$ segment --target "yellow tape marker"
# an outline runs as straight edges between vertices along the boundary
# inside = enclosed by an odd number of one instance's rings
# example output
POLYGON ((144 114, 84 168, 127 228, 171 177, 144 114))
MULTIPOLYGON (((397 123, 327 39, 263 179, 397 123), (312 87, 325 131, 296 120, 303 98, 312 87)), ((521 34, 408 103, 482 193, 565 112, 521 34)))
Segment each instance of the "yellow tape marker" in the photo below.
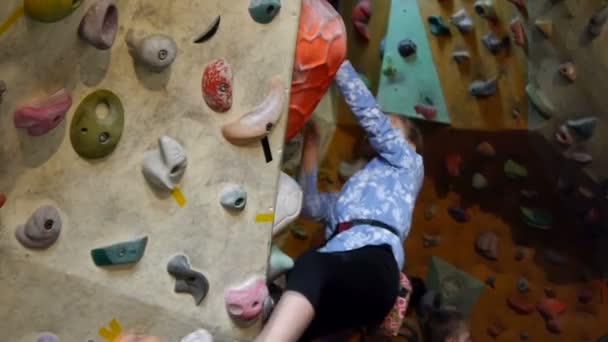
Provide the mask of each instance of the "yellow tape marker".
POLYGON ((117 340, 117 338, 121 335, 122 331, 122 329, 119 323, 116 319, 112 319, 109 324, 109 329, 105 328, 107 327, 103 327, 98 331, 99 336, 109 342, 113 342, 117 340))
POLYGON ((24 8, 25 7, 21 6, 14 10, 13 13, 1 24, 0 25, 0 35, 1 35, 7 31, 11 26, 15 24, 15 23, 20 17, 24 15, 24 8))
POLYGON ((177 203, 180 207, 184 207, 186 205, 187 201, 180 189, 176 187, 171 193, 171 194, 177 203))
POLYGON ((256 223, 263 223, 268 222, 272 223, 274 220, 274 214, 270 213, 271 214, 260 214, 256 215, 256 223))

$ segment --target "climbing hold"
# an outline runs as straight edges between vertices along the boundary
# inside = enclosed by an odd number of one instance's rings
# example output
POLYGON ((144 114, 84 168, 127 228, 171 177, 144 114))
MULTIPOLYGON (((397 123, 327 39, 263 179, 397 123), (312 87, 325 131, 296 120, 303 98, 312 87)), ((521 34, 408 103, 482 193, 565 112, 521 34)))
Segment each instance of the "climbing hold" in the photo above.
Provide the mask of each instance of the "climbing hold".
POLYGON ((515 119, 519 119, 521 117, 521 113, 518 108, 514 108, 511 113, 512 118, 515 119))
POLYGON ((291 234, 297 239, 300 240, 306 240, 308 239, 308 235, 307 231, 303 228, 299 227, 294 227, 290 229, 291 234))
POLYGON ((452 56, 453 60, 458 64, 462 63, 462 62, 470 60, 470 54, 468 51, 464 50, 455 50, 454 52, 453 50, 452 56))
POLYGON ((544 298, 540 300, 537 308, 539 312, 545 319, 550 320, 554 320, 558 318, 566 311, 567 307, 564 303, 555 298, 544 298))
POLYGON ((231 318, 243 323, 253 323, 260 314, 262 313, 265 300, 269 295, 264 279, 260 278, 253 278, 242 285, 238 287, 227 290, 225 294, 225 300, 226 308, 231 318))
POLYGON ((457 153, 449 153, 445 158, 445 164, 448 174, 452 177, 459 177, 463 167, 463 159, 461 155, 457 153))
POLYGON ((529 283, 528 279, 524 277, 520 277, 517 282, 517 288, 520 293, 526 293, 530 291, 529 283))
POLYGON ((438 112, 437 108, 431 105, 423 104, 416 104, 414 107, 415 112, 423 117, 428 120, 435 120, 437 116, 438 112))
POLYGON ((470 94, 476 97, 481 98, 493 96, 497 92, 497 88, 498 84, 497 82, 498 78, 494 78, 486 81, 475 81, 470 84, 469 89, 470 94))
POLYGON ((548 20, 537 19, 535 22, 536 27, 542 32, 546 39, 547 38, 551 38, 553 34, 553 25, 552 21, 548 20))
POLYGON ((18 107, 14 113, 14 126, 17 128, 22 128, 27 130, 28 135, 33 136, 40 136, 45 134, 60 124, 63 120, 67 112, 70 108, 72 104, 72 99, 69 92, 64 87, 44 100, 32 103, 24 106, 18 107))
POLYGON ((470 219, 470 214, 468 210, 460 207, 449 207, 448 210, 449 215, 457 222, 461 223, 465 223, 469 221, 470 219))
POLYGON ((268 268, 267 279, 268 281, 272 281, 284 273, 293 268, 294 264, 293 259, 286 254, 280 249, 275 245, 271 246, 271 251, 268 268))
POLYGON ((593 136, 595 129, 597 125, 598 119, 597 117, 585 117, 580 119, 568 120, 565 124, 570 128, 581 138, 585 139, 589 139, 593 136))
POLYGON ((176 255, 170 259, 167 266, 167 270, 176 280, 174 290, 177 293, 190 293, 194 299, 196 305, 200 304, 206 296, 209 290, 209 283, 206 277, 202 273, 192 270, 187 258, 183 255, 176 255))
POLYGON ((496 276, 491 275, 486 278, 485 283, 486 285, 494 289, 495 289, 496 281, 496 276))
POLYGON ((92 5, 91 5, 82 20, 79 27, 79 34, 82 39, 94 47, 100 50, 105 50, 111 48, 114 42, 118 28, 118 10, 116 6, 115 0, 98 0, 92 5))
POLYGON ((449 28, 443 20, 441 16, 430 16, 427 20, 429 24, 432 35, 433 34, 438 36, 443 35, 450 35, 451 33, 449 28))
POLYGON ((303 192, 298 183, 291 177, 282 171, 280 173, 278 187, 278 192, 276 196, 276 207, 272 230, 273 236, 279 235, 282 231, 299 217, 302 208, 303 200, 303 192))
POLYGON ((339 175, 342 180, 347 180, 351 177, 357 172, 361 170, 367 163, 368 162, 364 159, 359 159, 351 163, 342 161, 339 165, 338 172, 339 175))
POLYGON ((522 165, 510 159, 504 164, 504 171, 506 176, 511 179, 522 179, 527 177, 528 176, 528 172, 526 168, 522 165))
POLYGON ((500 37, 496 36, 492 31, 483 36, 482 41, 491 53, 495 55, 508 48, 510 44, 510 39, 508 36, 500 37))
POLYGON ((562 64, 559 66, 559 71, 562 76, 566 79, 571 82, 575 81, 577 76, 576 71, 575 65, 571 62, 567 62, 562 64))
POLYGON ((383 37, 383 38, 380 43, 379 49, 380 53, 380 58, 383 59, 384 57, 385 50, 386 46, 386 37, 383 37))
POLYGON ((58 21, 69 15, 80 6, 83 1, 81 0, 24 0, 23 3, 25 14, 37 21, 49 23, 58 21))
POLYGON ((550 287, 545 287, 543 290, 546 297, 549 298, 556 298, 556 293, 554 289, 550 287))
POLYGON ((22 224, 18 226, 15 232, 16 239, 25 247, 35 249, 46 249, 56 242, 60 234, 62 226, 62 222, 61 217, 58 211, 54 206, 46 205, 38 208, 30 217, 25 224, 22 224))
POLYGON ((582 152, 571 152, 567 154, 568 159, 572 160, 580 164, 585 165, 590 163, 593 161, 593 157, 590 154, 582 152))
POLYGON ((4 193, 0 193, 0 208, 2 208, 4 204, 5 204, 7 199, 5 194, 4 193))
POLYGON ((588 288, 584 288, 579 291, 577 297, 579 302, 583 304, 588 304, 592 302, 593 298, 593 292, 592 290, 588 288))
POLYGON ((202 43, 207 41, 211 39, 217 32, 218 31, 221 19, 221 16, 217 15, 214 19, 206 29, 194 39, 194 43, 202 43))
POLYGON ((91 256, 96 266, 108 266, 128 264, 134 264, 140 261, 144 254, 148 239, 146 235, 145 237, 140 238, 103 247, 91 250, 91 256))
POLYGON ((45 333, 37 337, 36 342, 58 342, 60 341, 58 337, 56 335, 48 333, 45 333))
POLYGON ((532 103, 539 111, 541 115, 548 119, 552 117, 555 111, 555 109, 553 105, 545 95, 541 93, 538 89, 531 84, 526 85, 526 92, 529 98, 532 103))
POLYGON ((560 334, 562 330, 560 320, 555 319, 553 320, 547 320, 546 323, 546 327, 549 332, 556 334, 560 334))
POLYGON ((159 73, 171 65, 175 59, 177 54, 177 45, 173 38, 167 35, 159 34, 146 35, 141 31, 137 31, 129 29, 126 35, 126 40, 129 52, 136 62, 140 63, 149 70, 153 72, 159 73))
POLYGON ((397 75, 398 71, 393 62, 390 54, 387 54, 382 63, 382 73, 389 78, 393 78, 397 75))
POLYGON ((285 88, 280 76, 274 76, 271 80, 271 89, 269 94, 261 104, 238 119, 223 126, 222 131, 224 138, 234 145, 243 146, 260 140, 269 134, 279 120, 285 106, 285 88))
POLYGON ((218 59, 208 64, 204 71, 202 79, 202 93, 206 104, 214 111, 222 113, 227 111, 231 108, 233 99, 233 74, 231 65, 224 59, 218 59))
POLYGON ((474 27, 472 19, 468 14, 464 8, 463 8, 457 12, 450 17, 450 22, 457 27, 460 31, 464 33, 468 33, 472 31, 474 27))
POLYGON ((162 338, 157 336, 143 335, 126 334, 122 334, 113 340, 109 340, 109 341, 116 342, 165 342, 162 338))
POLYGON ((253 20, 261 24, 266 24, 271 22, 278 14, 281 8, 281 0, 251 0, 249 7, 249 13, 253 20))
POLYGON ((487 179, 480 173, 474 173, 472 179, 472 186, 474 189, 479 190, 483 189, 487 187, 488 183, 487 179))
POLYGON ((424 233, 423 236, 423 246, 426 248, 431 248, 436 247, 440 245, 441 239, 439 235, 432 235, 424 233))
POLYGON ((488 158, 492 158, 496 156, 496 152, 494 148, 489 142, 485 141, 476 146, 476 150, 478 154, 484 157, 488 158))
POLYGON ((516 17, 511 21, 510 25, 511 33, 512 31, 514 41, 516 45, 522 46, 522 47, 526 45, 527 38, 526 35, 524 27, 522 21, 520 17, 516 17))
POLYGON ((416 46, 415 42, 410 39, 404 39, 399 42, 398 47, 398 51, 400 55, 404 58, 406 58, 416 53, 417 49, 417 44, 416 46))
POLYGON ((199 329, 182 338, 179 342, 213 342, 213 337, 208 331, 203 329, 199 329))
POLYGON ((108 90, 97 90, 85 97, 76 110, 73 117, 70 128, 70 137, 72 145, 75 151, 82 157, 91 159, 104 157, 108 155, 115 149, 121 138, 124 126, 124 111, 123 106, 119 98, 112 92, 108 90), (104 107, 108 112, 103 118, 96 113, 104 107))
POLYGON ((186 170, 187 164, 187 158, 186 153, 182 145, 171 137, 165 136, 161 136, 158 141, 158 148, 145 152, 142 167, 142 172, 145 178, 148 182, 159 190, 170 191, 174 190, 178 182, 180 181, 186 170))
POLYGON ((553 221, 551 214, 547 211, 542 209, 536 208, 532 208, 521 206, 520 211, 521 217, 525 224, 531 227, 540 229, 545 230, 551 229, 553 221))
POLYGON ((352 19, 355 30, 360 38, 364 40, 365 42, 369 42, 370 38, 370 34, 368 25, 371 19, 372 13, 370 0, 359 0, 357 4, 353 9, 352 14, 352 19))
POLYGON ((594 192, 590 188, 583 186, 578 186, 577 189, 578 193, 583 197, 587 199, 591 199, 595 198, 594 192))
POLYGON ((592 37, 596 37, 600 35, 605 24, 608 20, 608 6, 603 6, 591 17, 587 27, 588 32, 592 37))
POLYGON ((521 10, 525 10, 526 8, 526 0, 506 0, 512 3, 521 10))
POLYGON ((526 252, 525 248, 521 247, 519 247, 516 249, 515 256, 515 260, 520 261, 524 259, 527 253, 526 252))
POLYGON ((490 0, 479 0, 474 3, 474 8, 477 14, 483 18, 486 19, 491 20, 495 20, 497 19, 497 15, 494 6, 493 2, 490 0))
POLYGON ((513 294, 507 298, 508 305, 512 310, 521 315, 528 315, 536 311, 536 306, 528 302, 522 295, 518 294, 513 294))
POLYGON ((3 96, 4 94, 7 90, 7 86, 5 81, 1 80, 0 81, 0 105, 3 101, 3 96))
POLYGON ((225 209, 237 211, 241 211, 245 208, 247 200, 247 193, 243 186, 239 186, 231 185, 223 190, 220 197, 220 203, 225 209))
POLYGON ((572 145, 574 142, 574 138, 570 132, 570 131, 567 125, 561 125, 558 129, 555 134, 555 137, 558 142, 563 145, 568 146, 572 145))
POLYGON ((438 208, 436 204, 432 204, 426 208, 424 215, 425 219, 428 221, 432 220, 436 215, 438 208))
POLYGON ((496 339, 498 337, 506 330, 505 328, 499 325, 495 324, 494 324, 487 328, 487 332, 489 336, 496 339))
POLYGON ((488 231, 479 234, 476 240, 475 246, 478 253, 484 257, 490 260, 498 260, 498 236, 493 232, 488 231))
POLYGON ((542 259, 546 262, 553 265, 558 266, 562 266, 566 264, 568 259, 554 250, 546 249, 542 251, 542 259))

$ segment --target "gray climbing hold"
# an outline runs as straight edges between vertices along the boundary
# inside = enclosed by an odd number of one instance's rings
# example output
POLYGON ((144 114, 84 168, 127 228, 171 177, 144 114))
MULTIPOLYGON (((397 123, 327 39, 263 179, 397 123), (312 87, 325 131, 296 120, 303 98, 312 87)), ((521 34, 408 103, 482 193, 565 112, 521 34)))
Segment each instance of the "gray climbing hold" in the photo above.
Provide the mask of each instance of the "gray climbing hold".
POLYGON ((481 190, 487 187, 488 183, 488 182, 485 176, 484 176, 480 173, 474 173, 472 179, 472 187, 477 190, 481 190))
POLYGON ((426 248, 432 248, 436 247, 440 245, 441 239, 439 235, 434 235, 426 234, 427 233, 423 234, 423 246, 426 248))
POLYGON ((481 255, 490 260, 497 260, 499 252, 498 251, 498 236, 493 232, 484 232, 478 235, 475 246, 477 252, 481 255))
POLYGON ((591 163, 593 160, 593 158, 590 154, 582 152, 571 152, 566 155, 568 159, 572 160, 580 164, 585 165, 591 163))
POLYGON ((476 97, 481 98, 493 96, 497 92, 497 88, 498 84, 497 82, 498 78, 494 78, 486 81, 475 81, 470 84, 469 89, 470 94, 476 97))
POLYGON ((47 333, 40 335, 36 340, 36 342, 58 342, 60 341, 58 337, 53 334, 47 333))
POLYGON ((232 185, 223 190, 220 198, 220 202, 223 207, 228 210, 237 211, 241 211, 245 208, 247 201, 247 193, 245 189, 241 186, 232 185))
POLYGON ((496 36, 493 32, 489 32, 489 33, 483 36, 482 41, 491 53, 495 55, 506 49, 510 46, 510 39, 508 36, 500 37, 496 36))
POLYGON ((54 206, 46 205, 37 209, 30 217, 26 223, 18 226, 15 232, 16 239, 24 246, 28 248, 39 249, 46 249, 56 242, 60 234, 62 226, 62 222, 61 217, 58 211, 54 206))
POLYGON ((87 12, 83 18, 80 24, 78 33, 82 39, 94 47, 100 50, 106 50, 112 47, 118 30, 118 9, 116 6, 115 0, 97 0, 94 4, 90 6, 87 12))
POLYGON ((179 342, 213 342, 213 337, 208 331, 203 329, 199 329, 182 338, 179 342))
POLYGON ((567 263, 567 258, 557 252, 556 251, 547 249, 542 252, 542 256, 544 261, 557 266, 562 266, 567 263))
POLYGON ((595 129, 597 125, 598 119, 597 117, 585 117, 580 119, 568 120, 565 124, 570 128, 579 136, 584 139, 589 139, 593 136, 595 129))
POLYGON ((521 247, 518 247, 516 250, 515 256, 515 260, 520 261, 524 259, 526 255, 526 251, 525 248, 521 247))
POLYGON ((196 306, 200 304, 206 296, 209 290, 209 283, 206 277, 202 273, 192 270, 187 258, 183 255, 177 255, 172 257, 167 266, 167 270, 176 280, 174 290, 177 293, 187 293, 191 294, 195 301, 196 306))
POLYGON ((474 27, 473 22, 471 18, 468 14, 464 8, 463 8, 450 17, 450 22, 457 27, 460 31, 464 33, 468 33, 472 31, 474 27))
POLYGON ((517 288, 520 293, 526 293, 530 291, 530 288, 528 279, 524 277, 520 277, 517 282, 517 288))
POLYGON ((143 32, 129 29, 126 35, 126 40, 129 52, 134 59, 145 67, 150 71, 159 73, 171 65, 174 61, 177 55, 177 45, 174 39, 168 35, 160 34, 145 35, 143 32))
POLYGON ((0 105, 3 101, 3 96, 7 89, 6 81, 0 80, 0 105))
POLYGON ((478 15, 485 19, 491 20, 495 20, 497 17, 495 9, 492 1, 490 0, 479 0, 475 2, 474 7, 475 10, 478 15))
POLYGON ((588 24, 587 30, 592 37, 598 37, 601 33, 603 28, 608 20, 608 6, 604 6, 592 16, 588 24))
POLYGON ((538 110, 541 115, 547 119, 551 118, 555 112, 555 108, 550 100, 538 89, 531 84, 526 85, 526 92, 529 98, 532 103, 538 110))
POLYGON ((458 64, 470 60, 470 56, 471 57, 469 52, 465 50, 456 50, 452 53, 452 57, 454 61, 458 64))
POLYGON ((398 47, 398 51, 400 55, 404 58, 406 58, 416 53, 417 49, 417 45, 410 39, 404 39, 399 42, 398 47))
POLYGON ((450 35, 451 33, 449 28, 443 20, 441 16, 430 16, 427 20, 430 26, 431 33, 438 36, 443 35, 450 35))
POLYGON ((281 0, 251 0, 249 8, 249 12, 254 21, 262 24, 266 24, 271 22, 278 14, 281 8, 281 0))

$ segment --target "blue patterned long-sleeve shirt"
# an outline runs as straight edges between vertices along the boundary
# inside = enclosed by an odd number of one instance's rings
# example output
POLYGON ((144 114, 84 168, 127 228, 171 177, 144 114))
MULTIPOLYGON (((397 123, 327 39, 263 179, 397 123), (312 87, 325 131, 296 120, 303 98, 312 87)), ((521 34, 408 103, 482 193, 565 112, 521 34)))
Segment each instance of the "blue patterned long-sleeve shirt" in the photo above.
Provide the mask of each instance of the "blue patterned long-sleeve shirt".
POLYGON ((325 252, 347 251, 370 245, 390 244, 396 260, 401 269, 404 264, 403 242, 409 233, 415 201, 421 187, 424 173, 422 157, 418 155, 406 140, 401 131, 391 126, 390 122, 377 103, 350 63, 347 61, 342 64, 337 74, 335 82, 362 128, 366 132, 371 145, 377 153, 377 157, 373 159, 361 170, 350 178, 340 193, 319 193, 317 189, 317 171, 301 175, 304 194, 303 215, 325 224, 327 237, 331 236, 339 223, 347 222, 357 219, 371 219, 380 221, 393 227, 399 232, 399 237, 385 229, 367 225, 358 225, 338 234, 318 251, 325 252))

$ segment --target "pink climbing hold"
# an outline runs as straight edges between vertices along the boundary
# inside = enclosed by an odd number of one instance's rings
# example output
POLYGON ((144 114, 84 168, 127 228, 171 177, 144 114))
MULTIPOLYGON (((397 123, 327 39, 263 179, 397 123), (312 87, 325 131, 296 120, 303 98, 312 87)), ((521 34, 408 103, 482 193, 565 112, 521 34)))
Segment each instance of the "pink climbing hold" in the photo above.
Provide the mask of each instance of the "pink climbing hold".
POLYGON ((559 66, 559 71, 562 76, 570 82, 574 82, 576 80, 577 76, 575 65, 571 62, 567 62, 562 64, 559 66))
POLYGON ((496 156, 496 152, 494 147, 489 143, 489 142, 485 141, 476 146, 476 149, 477 153, 484 157, 489 158, 496 156))
POLYGON ((222 113, 227 111, 231 108, 233 99, 233 85, 233 73, 230 64, 224 59, 217 59, 209 64, 204 71, 202 81, 202 91, 205 102, 212 110, 222 113))
POLYGON ((414 108, 416 113, 424 117, 425 119, 430 120, 435 120, 439 111, 434 106, 423 104, 418 104, 414 106, 414 108))
POLYGON ((20 107, 14 112, 14 124, 16 128, 23 128, 27 130, 28 135, 33 136, 40 136, 45 134, 61 123, 72 104, 72 99, 68 91, 64 87, 43 101, 32 103, 32 104, 20 107))
POLYGON ((516 45, 524 47, 526 44, 526 39, 527 41, 525 30, 521 20, 518 16, 511 21, 510 26, 511 31, 513 35, 514 41, 516 45))
POLYGON ((370 34, 368 25, 372 15, 371 4, 369 0, 359 0, 358 4, 353 8, 352 15, 352 19, 355 30, 358 34, 365 42, 369 42, 370 38, 370 34))
POLYGON ((5 194, 4 193, 0 193, 0 208, 2 208, 4 204, 5 204, 7 199, 5 194))
POLYGON ((459 177, 462 169, 463 159, 461 155, 457 153, 450 153, 452 154, 448 154, 445 158, 445 163, 448 174, 453 177, 459 177))
POLYGON ((573 144, 574 142, 574 138, 569 129, 567 125, 564 124, 559 127, 555 134, 555 137, 557 141, 561 144, 565 146, 569 146, 573 144))
POLYGON ((225 294, 225 305, 230 316, 234 319, 245 323, 252 322, 262 313, 264 307, 264 303, 269 294, 264 279, 260 278, 254 278, 239 287, 227 290, 225 294))

